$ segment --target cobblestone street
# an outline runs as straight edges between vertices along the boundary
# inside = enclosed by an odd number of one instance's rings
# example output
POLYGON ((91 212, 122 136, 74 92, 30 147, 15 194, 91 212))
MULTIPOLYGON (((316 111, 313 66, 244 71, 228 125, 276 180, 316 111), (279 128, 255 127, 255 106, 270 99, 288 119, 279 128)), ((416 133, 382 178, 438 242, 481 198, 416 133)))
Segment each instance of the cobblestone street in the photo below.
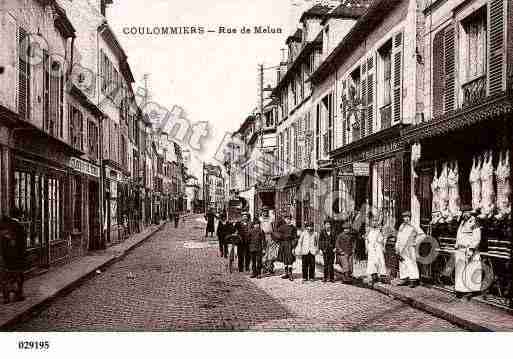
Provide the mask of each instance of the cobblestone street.
POLYGON ((79 330, 86 331, 171 330, 300 330, 401 331, 452 331, 460 329, 445 321, 411 308, 407 305, 371 290, 337 283, 324 283, 320 280, 303 285, 299 279, 293 282, 280 279, 279 275, 258 279, 250 279, 248 274, 228 273, 226 261, 218 257, 217 242, 203 240, 204 226, 194 218, 190 218, 176 230, 170 224, 117 263, 65 296, 57 299, 52 304, 30 320, 14 329, 22 331, 60 331, 79 330))

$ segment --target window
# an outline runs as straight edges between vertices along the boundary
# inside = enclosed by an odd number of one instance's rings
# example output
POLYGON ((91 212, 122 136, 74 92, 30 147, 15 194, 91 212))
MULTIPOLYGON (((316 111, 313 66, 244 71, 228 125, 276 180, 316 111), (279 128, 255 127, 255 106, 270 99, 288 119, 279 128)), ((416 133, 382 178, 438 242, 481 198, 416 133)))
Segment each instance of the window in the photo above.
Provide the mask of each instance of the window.
POLYGON ((334 133, 333 128, 334 121, 333 100, 333 96, 334 95, 330 94, 324 98, 322 102, 323 102, 324 112, 326 115, 326 121, 325 125, 327 131, 325 135, 326 139, 324 142, 324 153, 326 154, 333 149, 333 144, 334 140, 333 137, 334 133))
POLYGON ((486 36, 487 32, 486 15, 486 7, 482 8, 470 16, 463 22, 463 26, 465 37, 466 56, 464 60, 465 76, 465 80, 469 81, 485 74, 486 68, 486 36))
POLYGON ((320 104, 317 104, 316 109, 316 147, 315 151, 316 155, 316 160, 320 160, 320 145, 321 137, 320 139, 321 125, 321 118, 320 120, 321 115, 321 111, 320 104))
POLYGON ((31 67, 27 60, 29 58, 31 49, 26 40, 28 37, 27 31, 19 27, 18 32, 19 36, 18 41, 18 47, 21 53, 19 57, 18 68, 18 111, 20 116, 25 120, 29 120, 31 116, 31 109, 30 105, 31 93, 31 67))
POLYGON ((372 206, 377 213, 373 214, 380 214, 383 219, 383 226, 395 228, 396 224, 396 217, 400 205, 399 200, 398 193, 400 193, 401 173, 401 161, 394 158, 390 158, 382 161, 376 162, 372 165, 373 174, 372 178, 374 182, 372 188, 373 193, 372 200, 372 206))
POLYGON ((71 145, 79 150, 83 150, 83 132, 84 128, 83 119, 83 115, 78 109, 71 105, 68 106, 69 128, 69 133, 71 145))
POLYGON ((99 155, 99 133, 98 128, 94 122, 92 121, 88 121, 88 138, 89 144, 88 148, 89 154, 93 159, 97 160, 99 155))
POLYGON ((381 105, 384 106, 390 105, 392 100, 391 93, 391 81, 392 65, 391 60, 392 46, 392 42, 390 41, 379 50, 379 54, 381 61, 381 86, 382 101, 381 105))
POLYGON ((294 78, 291 83, 291 88, 293 100, 293 106, 296 106, 298 102, 297 89, 297 80, 298 79, 294 78))

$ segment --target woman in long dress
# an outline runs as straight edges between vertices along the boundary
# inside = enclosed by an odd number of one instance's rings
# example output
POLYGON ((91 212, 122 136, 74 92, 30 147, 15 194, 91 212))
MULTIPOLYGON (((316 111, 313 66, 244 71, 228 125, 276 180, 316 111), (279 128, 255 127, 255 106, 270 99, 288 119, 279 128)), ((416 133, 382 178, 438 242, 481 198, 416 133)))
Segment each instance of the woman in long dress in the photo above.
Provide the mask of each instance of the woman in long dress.
POLYGON ((483 274, 479 247, 481 240, 481 229, 478 220, 469 207, 465 209, 457 232, 455 258, 455 290, 459 298, 465 296, 470 297, 473 293, 481 292, 482 276, 483 274))

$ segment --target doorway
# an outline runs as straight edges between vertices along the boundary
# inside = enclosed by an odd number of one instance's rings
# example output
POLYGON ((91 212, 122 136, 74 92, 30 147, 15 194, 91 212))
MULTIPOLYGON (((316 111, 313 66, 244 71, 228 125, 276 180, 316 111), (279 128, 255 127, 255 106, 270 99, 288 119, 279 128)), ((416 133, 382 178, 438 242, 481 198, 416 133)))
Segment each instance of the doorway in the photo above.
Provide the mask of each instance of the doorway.
POLYGON ((88 186, 89 196, 89 250, 97 250, 101 248, 100 237, 101 226, 99 212, 99 186, 97 182, 90 181, 88 186))

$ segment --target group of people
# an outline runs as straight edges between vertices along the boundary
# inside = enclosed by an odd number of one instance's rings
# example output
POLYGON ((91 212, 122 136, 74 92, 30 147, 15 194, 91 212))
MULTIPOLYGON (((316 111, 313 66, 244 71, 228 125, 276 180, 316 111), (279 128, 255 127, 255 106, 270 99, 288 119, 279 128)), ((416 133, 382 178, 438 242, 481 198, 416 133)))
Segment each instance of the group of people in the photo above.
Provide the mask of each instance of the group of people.
MULTIPOLYGON (((238 267, 239 272, 249 271, 251 266, 253 278, 261 278, 263 269, 270 274, 274 273, 274 262, 282 262, 284 267, 283 279, 295 280, 291 270, 297 257, 301 258, 303 282, 315 280, 316 255, 322 254, 323 262, 323 282, 335 282, 334 264, 339 264, 342 283, 353 283, 353 260, 359 246, 364 246, 367 262, 366 274, 370 282, 389 282, 385 253, 386 243, 391 234, 384 230, 381 218, 377 216, 370 216, 367 228, 363 233, 358 231, 351 220, 342 221, 341 225, 334 226, 335 222, 328 219, 324 221, 319 232, 315 231, 313 223, 306 223, 305 228, 299 235, 290 215, 284 215, 274 223, 265 209, 261 216, 251 222, 249 213, 244 213, 240 222, 232 223, 227 221, 225 216, 221 216, 217 231, 220 255, 224 257, 228 257, 228 247, 231 243, 237 247, 238 267)), ((481 283, 479 248, 481 233, 477 218, 470 210, 463 210, 457 235, 455 257, 455 274, 456 282, 455 289, 459 297, 470 295, 480 291, 481 283)), ((395 238, 395 252, 399 262, 399 280, 396 285, 415 287, 419 285, 420 274, 417 259, 419 245, 426 236, 422 229, 412 224, 410 211, 404 211, 402 215, 402 221, 397 231, 392 234, 395 238)))
MULTIPOLYGON (((297 257, 302 257, 302 273, 304 282, 315 280, 315 255, 322 253, 324 261, 324 282, 330 281, 334 283, 334 266, 335 260, 341 266, 343 274, 343 282, 347 283, 352 281, 353 244, 356 236, 348 222, 341 233, 336 234, 330 220, 326 220, 320 233, 315 232, 313 223, 307 223, 303 232, 299 234, 291 216, 286 214, 273 223, 268 211, 264 210, 261 216, 251 221, 249 213, 244 213, 241 220, 235 223, 229 222, 224 215, 220 216, 217 231, 220 256, 227 258, 229 245, 236 245, 239 272, 252 271, 251 278, 261 278, 263 270, 270 274, 274 274, 274 262, 283 262, 284 272, 283 279, 294 280, 292 269, 297 257)), ((207 234, 212 231, 207 218, 207 234)))

